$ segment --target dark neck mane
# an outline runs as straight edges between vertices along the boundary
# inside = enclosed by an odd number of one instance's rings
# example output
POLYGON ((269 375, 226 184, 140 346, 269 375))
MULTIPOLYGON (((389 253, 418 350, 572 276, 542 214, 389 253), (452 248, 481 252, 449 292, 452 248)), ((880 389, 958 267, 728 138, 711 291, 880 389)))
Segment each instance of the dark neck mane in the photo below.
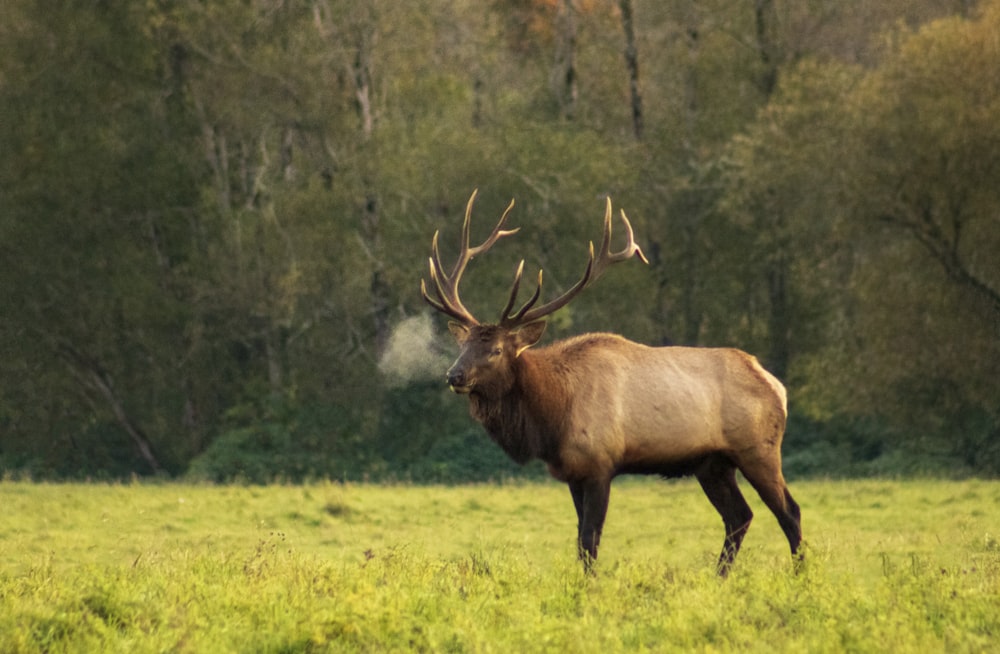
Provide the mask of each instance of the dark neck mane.
POLYGON ((510 390, 496 398, 490 398, 473 392, 470 396, 470 411, 473 417, 483 425, 493 440, 517 463, 524 464, 534 458, 548 459, 559 449, 557 424, 565 414, 565 404, 559 400, 563 394, 559 380, 552 375, 539 355, 532 352, 525 352, 515 363, 515 380, 510 390))

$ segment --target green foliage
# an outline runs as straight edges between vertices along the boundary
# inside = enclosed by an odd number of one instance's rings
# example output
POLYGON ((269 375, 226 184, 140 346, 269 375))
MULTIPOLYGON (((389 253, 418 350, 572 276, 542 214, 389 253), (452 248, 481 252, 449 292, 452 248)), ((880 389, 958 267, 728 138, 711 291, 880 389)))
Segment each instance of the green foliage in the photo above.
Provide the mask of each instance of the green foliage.
POLYGON ((885 435, 879 431, 876 426, 860 425, 848 418, 835 418, 822 422, 812 420, 800 414, 793 413, 789 417, 782 450, 784 473, 791 479, 813 476, 822 476, 833 478, 848 476, 855 472, 859 464, 876 459, 881 453, 885 435))
POLYGON ((360 419, 339 405, 315 405, 295 407, 281 400, 273 400, 264 408, 247 405, 230 412, 229 425, 206 450, 191 462, 187 474, 192 480, 264 484, 279 480, 299 482, 315 479, 361 480, 374 467, 370 458, 375 455, 359 441, 360 419))
POLYGON ((783 469, 789 478, 914 477, 928 477, 957 478, 976 475, 996 476, 1000 471, 996 468, 998 440, 997 424, 994 416, 973 407, 965 407, 952 413, 938 406, 903 422, 884 417, 860 417, 848 414, 818 420, 797 412, 790 415, 783 447, 783 469), (939 420, 939 425, 927 418, 932 415, 939 420))
POLYGON ((394 324, 425 310, 416 291, 433 231, 441 229, 442 254, 453 253, 466 197, 479 187, 473 231, 481 235, 515 197, 513 223, 524 230, 471 268, 462 292, 475 313, 491 320, 503 302, 517 260, 546 271, 546 296, 564 290, 581 275, 587 242, 598 238, 605 195, 627 212, 653 265, 621 267, 551 320, 548 338, 605 329, 651 344, 735 345, 753 352, 783 377, 813 439, 790 435, 790 464, 820 474, 846 455, 854 472, 924 470, 935 459, 978 474, 997 474, 1000 455, 990 444, 999 430, 997 328, 1000 305, 997 86, 999 3, 911 2, 775 3, 777 19, 725 0, 633 3, 645 129, 636 139, 625 83, 621 15, 614 3, 317 1, 312 3, 47 3, 13 0, 0 9, 0 305, 13 308, 0 316, 0 463, 5 471, 70 478, 193 473, 210 479, 339 478, 456 479, 505 477, 510 470, 443 388, 415 383, 405 387, 377 372, 394 324), (855 450, 855 437, 882 453, 873 459, 855 450), (290 398, 282 409, 267 406, 274 397, 290 398))
POLYGON ((731 577, 720 581, 711 569, 723 528, 696 483, 616 484, 596 576, 584 575, 571 543, 575 525, 569 494, 553 484, 467 486, 462 488, 332 485, 246 487, 7 484, 0 584, 0 650, 21 653, 61 651, 330 651, 752 651, 882 651, 889 642, 894 652, 977 652, 990 650, 1000 626, 995 600, 1000 589, 1000 552, 996 530, 1000 492, 996 482, 808 482, 793 488, 802 505, 809 546, 805 566, 795 575, 780 530, 754 496, 751 501, 758 516, 731 577))
POLYGON ((266 484, 276 481, 298 483, 319 479, 346 481, 411 481, 419 483, 461 483, 495 481, 519 478, 538 478, 547 474, 540 463, 524 468, 510 461, 477 424, 471 427, 465 403, 438 384, 414 384, 386 391, 377 431, 369 437, 363 436, 362 419, 333 404, 302 406, 276 400, 263 408, 247 405, 229 415, 229 426, 190 465, 185 476, 196 481, 266 484))
POLYGON ((483 430, 479 426, 436 439, 426 453, 406 468, 406 476, 414 482, 423 483, 462 483, 511 480, 516 479, 543 479, 548 475, 545 466, 539 462, 534 462, 525 467, 521 467, 510 460, 496 444, 492 443, 483 430))

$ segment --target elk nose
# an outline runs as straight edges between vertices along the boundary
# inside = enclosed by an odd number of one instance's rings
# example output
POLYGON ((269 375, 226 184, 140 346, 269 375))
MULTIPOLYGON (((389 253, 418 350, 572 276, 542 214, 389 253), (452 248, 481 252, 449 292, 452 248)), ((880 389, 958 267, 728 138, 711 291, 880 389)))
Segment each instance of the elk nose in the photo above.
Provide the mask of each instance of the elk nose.
POLYGON ((464 371, 451 369, 447 372, 447 378, 449 386, 456 387, 461 387, 465 385, 465 375, 464 371))

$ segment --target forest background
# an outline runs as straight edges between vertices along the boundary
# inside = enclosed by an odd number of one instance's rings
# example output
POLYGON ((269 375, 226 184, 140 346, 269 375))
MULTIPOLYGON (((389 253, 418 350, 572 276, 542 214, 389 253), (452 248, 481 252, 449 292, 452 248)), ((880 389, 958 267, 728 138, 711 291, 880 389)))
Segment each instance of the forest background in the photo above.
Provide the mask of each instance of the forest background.
POLYGON ((511 224, 523 228, 468 272, 462 292, 473 312, 488 319, 500 310, 517 259, 546 270, 547 293, 556 294, 580 277, 589 241, 599 237, 605 195, 628 213, 651 265, 622 265, 550 321, 548 339, 593 330, 615 331, 644 343, 737 346, 757 355, 789 387, 791 411, 784 461, 789 475, 998 475, 1000 460, 1000 8, 998 0, 619 0, 384 0, 12 1, 0 5, 0 466, 7 477, 116 479, 134 475, 256 481, 308 479, 458 481, 541 474, 506 462, 442 381, 455 347, 417 293, 433 233, 440 228, 445 259, 453 255, 466 199, 478 187, 473 231, 486 232, 513 196, 511 224))

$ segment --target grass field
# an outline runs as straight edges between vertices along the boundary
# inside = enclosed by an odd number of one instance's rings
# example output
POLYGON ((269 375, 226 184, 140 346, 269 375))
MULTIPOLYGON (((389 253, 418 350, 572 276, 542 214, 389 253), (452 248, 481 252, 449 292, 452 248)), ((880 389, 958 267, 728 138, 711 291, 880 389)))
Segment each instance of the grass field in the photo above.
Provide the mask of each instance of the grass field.
POLYGON ((729 580, 715 578, 714 562, 723 537, 721 522, 694 482, 621 481, 614 488, 596 576, 584 576, 575 557, 575 517, 568 491, 558 484, 445 487, 338 485, 231 487, 176 485, 58 485, 11 482, 0 483, 0 652, 321 652, 325 651, 572 652, 624 651, 983 652, 1000 650, 1000 481, 889 481, 799 482, 790 488, 802 507, 808 559, 802 571, 794 575, 786 543, 772 515, 747 491, 757 517, 729 580))

